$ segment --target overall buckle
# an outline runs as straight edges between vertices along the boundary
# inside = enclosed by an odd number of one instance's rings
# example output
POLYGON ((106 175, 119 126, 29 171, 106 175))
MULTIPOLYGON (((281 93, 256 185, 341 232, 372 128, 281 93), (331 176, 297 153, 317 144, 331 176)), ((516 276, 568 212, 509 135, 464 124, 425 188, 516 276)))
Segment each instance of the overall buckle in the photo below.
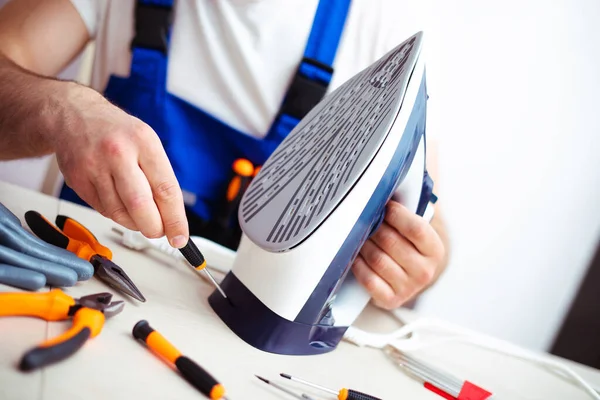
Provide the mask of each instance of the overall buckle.
POLYGON ((167 53, 167 34, 172 22, 172 7, 153 4, 144 4, 138 1, 135 10, 135 35, 131 43, 131 48, 138 47, 158 50, 164 53, 167 53))
MULTIPOLYGON (((285 114, 298 119, 302 119, 311 109, 319 103, 326 94, 329 83, 322 80, 306 76, 299 67, 296 73, 289 88, 280 110, 280 114, 285 114)), ((315 60, 304 57, 300 65, 304 64, 320 69, 330 76, 334 73, 332 68, 315 60)))

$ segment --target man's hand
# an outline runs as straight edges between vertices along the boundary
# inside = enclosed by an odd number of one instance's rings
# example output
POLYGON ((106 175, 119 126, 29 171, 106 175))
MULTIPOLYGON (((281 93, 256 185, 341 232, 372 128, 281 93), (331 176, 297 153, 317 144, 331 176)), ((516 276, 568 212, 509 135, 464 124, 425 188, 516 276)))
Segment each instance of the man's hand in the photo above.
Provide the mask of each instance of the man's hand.
POLYGON ((185 246, 189 234, 182 194, 168 159, 156 134, 149 126, 112 105, 98 93, 86 87, 68 82, 60 82, 52 78, 80 53, 90 38, 85 23, 70 0, 21 0, 7 3, 0 11, 0 110, 0 159, 4 160, 45 155, 55 152, 66 182, 82 198, 105 216, 130 229, 139 230, 147 237, 159 237, 166 234, 174 248, 185 246))
POLYGON ((378 230, 365 242, 353 265, 353 271, 357 279, 369 292, 372 296, 375 304, 381 308, 392 309, 399 307, 427 288, 439 275, 445 265, 446 253, 444 242, 434 227, 421 217, 411 212, 398 202, 390 201, 386 207, 385 218, 378 230))
POLYGON ((56 125, 47 136, 56 153, 58 163, 67 184, 85 201, 103 215, 132 230, 140 230, 146 237, 155 238, 167 235, 172 246, 180 248, 186 244, 189 234, 182 193, 168 158, 156 133, 146 124, 114 106, 96 92, 80 85, 61 83, 64 89, 61 106, 65 117, 56 119, 56 125))
POLYGON ((165 152, 157 135, 149 126, 114 106, 92 89, 70 82, 63 82, 34 75, 20 68, 0 54, 0 98, 8 98, 12 101, 0 104, 0 159, 12 159, 38 156, 55 152, 66 183, 85 201, 103 215, 132 230, 139 230, 146 236, 152 238, 167 236, 172 246, 180 248, 186 244, 189 234, 182 193, 165 152))

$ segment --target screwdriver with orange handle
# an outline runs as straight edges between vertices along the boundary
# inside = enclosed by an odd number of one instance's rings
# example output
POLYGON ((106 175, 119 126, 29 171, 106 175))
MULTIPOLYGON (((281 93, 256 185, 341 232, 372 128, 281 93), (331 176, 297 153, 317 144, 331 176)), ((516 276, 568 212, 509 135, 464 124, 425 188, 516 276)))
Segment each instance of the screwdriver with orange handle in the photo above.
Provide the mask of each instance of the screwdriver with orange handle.
POLYGON ((224 386, 221 384, 206 371, 192 360, 184 355, 176 348, 162 335, 149 325, 148 321, 144 320, 140 320, 134 327, 132 331, 133 336, 138 340, 146 344, 152 350, 168 362, 176 367, 183 377, 208 398, 212 400, 227 400, 224 386))
POLYGON ((235 225, 235 216, 243 195, 255 173, 254 165, 247 159, 240 158, 240 159, 235 160, 232 166, 233 176, 229 184, 227 189, 225 206, 220 219, 221 228, 226 229, 232 229, 235 225))
POLYGON ((47 340, 25 354, 18 367, 23 371, 27 371, 42 367, 62 360, 77 352, 89 338, 97 336, 102 330, 106 318, 111 317, 121 312, 124 306, 123 301, 112 302, 112 293, 99 293, 86 296, 76 299, 66 294, 59 289, 54 289, 49 292, 41 293, 0 293, 0 316, 24 316, 35 317, 50 321, 66 320, 72 318, 73 323, 70 329, 58 336, 47 340))
POLYGON ((242 198, 252 179, 256 171, 255 167, 249 160, 242 158, 238 158, 233 162, 228 185, 222 201, 215 210, 214 217, 208 221, 206 232, 202 235, 212 241, 228 248, 235 250, 239 244, 241 237, 241 229, 237 218, 237 214, 242 198))
POLYGON ((290 375, 289 374, 281 373, 280 376, 284 378, 304 384, 338 396, 338 400, 382 400, 374 396, 363 393, 355 390, 344 388, 338 391, 321 386, 290 375))
POLYGON ((187 244, 179 250, 186 260, 198 271, 203 271, 223 297, 228 298, 224 291, 219 284, 215 279, 207 268, 207 263, 204 256, 195 243, 192 239, 189 239, 187 244))

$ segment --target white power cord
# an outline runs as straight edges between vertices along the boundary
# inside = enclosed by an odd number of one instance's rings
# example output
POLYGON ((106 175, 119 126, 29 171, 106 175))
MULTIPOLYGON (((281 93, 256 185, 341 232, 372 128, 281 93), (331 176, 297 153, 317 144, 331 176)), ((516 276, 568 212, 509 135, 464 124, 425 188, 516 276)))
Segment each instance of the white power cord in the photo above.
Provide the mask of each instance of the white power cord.
MULTIPOLYGON (((397 330, 387 334, 370 333, 352 326, 345 332, 344 339, 358 346, 364 346, 383 349, 387 346, 391 346, 402 352, 410 352, 451 342, 471 345, 530 362, 542 367, 549 368, 566 377, 584 389, 594 400, 600 400, 600 394, 576 373, 563 364, 518 347, 508 342, 483 335, 461 327, 452 325, 446 322, 428 318, 420 318, 413 322, 409 322, 397 330), (420 334, 427 330, 444 336, 424 340, 420 339, 420 334)), ((154 249, 184 262, 185 260, 178 249, 173 248, 165 237, 158 239, 148 239, 139 232, 124 230, 112 229, 121 235, 121 243, 128 248, 135 250, 154 249)), ((210 268, 225 274, 231 270, 235 256, 235 251, 198 236, 190 237, 202 251, 210 268)), ((397 309, 391 312, 400 321, 405 322, 397 309)))
MULTIPOLYGON (((460 327, 452 325, 444 321, 426 318, 422 318, 408 323, 399 329, 388 334, 382 334, 370 333, 352 326, 347 330, 344 340, 359 346, 365 346, 383 349, 387 346, 391 346, 402 352, 408 353, 417 350, 431 347, 450 342, 458 342, 478 347, 533 363, 539 366, 551 369, 569 379, 578 385, 594 399, 600 400, 600 394, 574 371, 563 364, 517 346, 505 341, 491 337, 460 327), (420 333, 429 329, 432 333, 445 335, 434 339, 420 339, 420 333)), ((393 314, 402 321, 400 314, 395 310, 393 314)))
MULTIPOLYGON (((143 236, 140 232, 114 228, 112 230, 121 236, 121 244, 131 249, 141 251, 150 248, 170 256, 185 263, 185 259, 178 249, 172 247, 166 237, 155 239, 150 239, 143 236)), ((191 236, 190 238, 201 250, 207 262, 208 267, 212 270, 215 270, 225 274, 231 270, 236 252, 228 248, 204 238, 197 236, 191 236)))

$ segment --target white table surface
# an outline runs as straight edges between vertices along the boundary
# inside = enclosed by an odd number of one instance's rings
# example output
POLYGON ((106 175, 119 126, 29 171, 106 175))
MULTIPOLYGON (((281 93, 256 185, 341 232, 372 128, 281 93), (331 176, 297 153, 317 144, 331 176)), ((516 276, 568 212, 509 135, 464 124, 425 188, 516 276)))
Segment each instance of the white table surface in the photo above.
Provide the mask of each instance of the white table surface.
MULTIPOLYGON (((63 291, 75 297, 108 290, 127 303, 123 312, 107 321, 101 334, 88 342, 80 351, 67 360, 32 373, 22 373, 16 367, 24 352, 49 337, 58 335, 70 326, 70 322, 48 322, 32 318, 14 317, 0 317, 0 399, 198 399, 204 397, 151 352, 132 338, 131 329, 138 320, 145 319, 185 354, 203 366, 226 386, 229 400, 254 399, 285 399, 290 397, 255 379, 257 374, 324 399, 333 397, 277 377, 281 371, 337 389, 347 387, 367 392, 384 399, 441 399, 397 368, 379 349, 361 348, 343 341, 334 352, 315 356, 285 356, 266 353, 249 346, 229 330, 214 313, 206 300, 213 288, 200 274, 153 252, 136 252, 119 245, 117 236, 110 230, 116 224, 91 210, 0 181, 0 201, 23 220, 24 212, 34 209, 53 221, 57 213, 71 216, 90 228, 102 243, 113 250, 113 260, 125 270, 147 298, 146 304, 125 298, 94 278, 63 291)), ((527 363, 465 345, 454 344, 415 353, 423 359, 484 387, 503 399, 589 399, 582 390, 556 375, 527 363)), ((362 328, 377 331, 391 330, 398 327, 387 314, 371 307, 363 313, 358 324, 362 328)), ((563 360, 596 388, 600 386, 600 371, 563 360)), ((18 291, 0 284, 0 291, 18 291)))

